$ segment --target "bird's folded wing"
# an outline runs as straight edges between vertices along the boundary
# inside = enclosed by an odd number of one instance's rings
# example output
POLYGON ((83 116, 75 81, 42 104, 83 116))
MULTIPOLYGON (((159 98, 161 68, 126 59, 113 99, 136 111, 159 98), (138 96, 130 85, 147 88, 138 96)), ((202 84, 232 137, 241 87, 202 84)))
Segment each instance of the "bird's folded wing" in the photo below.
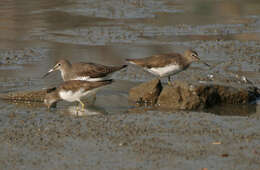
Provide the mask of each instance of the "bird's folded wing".
POLYGON ((95 88, 96 88, 112 83, 112 80, 108 80, 93 82, 78 80, 69 80, 71 81, 67 81, 62 84, 59 88, 62 90, 71 91, 73 92, 78 91, 78 90, 83 88, 85 91, 94 89, 95 88))
POLYGON ((172 61, 175 57, 176 59, 179 58, 180 55, 176 53, 176 54, 174 53, 172 54, 163 54, 155 55, 148 57, 140 59, 128 59, 128 61, 129 61, 136 64, 137 65, 148 68, 157 67, 163 67, 167 65, 172 62, 172 61))
POLYGON ((122 66, 105 66, 100 64, 92 63, 79 63, 81 64, 77 66, 81 68, 82 69, 77 69, 77 70, 76 74, 80 76, 88 76, 92 78, 104 77, 109 74, 122 68, 124 67, 122 66))

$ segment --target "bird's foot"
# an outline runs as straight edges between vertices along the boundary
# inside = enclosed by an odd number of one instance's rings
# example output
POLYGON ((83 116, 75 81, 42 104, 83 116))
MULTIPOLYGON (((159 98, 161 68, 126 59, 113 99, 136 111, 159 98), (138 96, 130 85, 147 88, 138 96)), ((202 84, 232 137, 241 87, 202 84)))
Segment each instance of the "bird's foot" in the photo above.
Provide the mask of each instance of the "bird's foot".
POLYGON ((169 86, 173 85, 172 84, 170 75, 168 78, 168 82, 167 80, 169 86))
POLYGON ((169 81, 168 80, 168 85, 171 86, 173 85, 173 82, 169 81))
POLYGON ((81 105, 81 111, 84 112, 85 110, 85 104, 81 101, 79 101, 81 105))
POLYGON ((77 106, 76 111, 76 116, 78 117, 79 116, 79 112, 80 110, 79 106, 77 106))

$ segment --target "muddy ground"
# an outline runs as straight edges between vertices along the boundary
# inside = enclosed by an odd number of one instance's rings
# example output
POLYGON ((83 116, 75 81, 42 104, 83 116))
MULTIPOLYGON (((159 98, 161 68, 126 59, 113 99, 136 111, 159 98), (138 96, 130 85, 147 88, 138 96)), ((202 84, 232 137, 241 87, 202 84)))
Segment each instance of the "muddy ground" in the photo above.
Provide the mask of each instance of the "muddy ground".
MULTIPOLYGON (((35 90, 55 86, 62 82, 58 72, 45 79, 40 78, 59 58, 65 58, 74 62, 81 61, 94 62, 110 65, 124 64, 124 58, 139 58, 155 54, 175 51, 181 53, 188 48, 192 48, 198 52, 201 59, 213 66, 211 70, 199 63, 195 63, 186 71, 174 76, 173 80, 177 79, 229 85, 234 86, 239 85, 260 87, 260 55, 259 51, 260 43, 260 3, 256 0, 235 2, 231 1, 176 1, 164 0, 160 1, 150 0, 146 1, 136 0, 83 1, 59 0, 19 1, 12 0, 0 2, 0 93, 28 90, 35 90)), ((153 79, 153 76, 139 68, 130 65, 128 68, 114 75, 115 83, 98 92, 96 102, 88 105, 85 112, 80 117, 75 116, 75 103, 60 102, 56 108, 49 111, 41 103, 21 104, 16 104, 0 100, 0 169, 151 169, 260 169, 260 106, 257 100, 255 105, 245 106, 218 106, 212 110, 200 111, 186 111, 160 110, 149 107, 137 107, 128 101, 128 90, 140 83, 153 79), (244 114, 238 114, 242 110, 244 114)), ((166 83, 166 78, 161 80, 166 83)))

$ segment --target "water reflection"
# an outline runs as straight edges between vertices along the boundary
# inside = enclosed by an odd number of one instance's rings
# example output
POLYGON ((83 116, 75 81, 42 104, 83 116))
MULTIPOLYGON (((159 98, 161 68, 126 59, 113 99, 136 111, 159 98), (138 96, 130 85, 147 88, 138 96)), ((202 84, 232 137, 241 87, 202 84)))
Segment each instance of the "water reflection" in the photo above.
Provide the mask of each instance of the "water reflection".
MULTIPOLYGON (((260 8, 259 1, 243 1, 239 2, 223 1, 214 2, 208 1, 185 1, 176 3, 172 3, 167 0, 157 1, 153 0, 145 1, 112 1, 88 1, 77 0, 73 1, 49 0, 40 0, 36 1, 30 0, 25 3, 23 1, 12 0, 0 2, 0 17, 1 21, 0 34, 2 40, 5 39, 17 41, 18 40, 33 40, 58 42, 70 44, 103 45, 114 43, 142 43, 151 44, 151 40, 147 41, 142 37, 173 36, 177 36, 181 34, 189 35, 208 34, 215 35, 239 33, 250 31, 256 32, 255 27, 248 29, 249 24, 254 25, 257 19, 252 17, 243 17, 249 15, 259 15, 260 8), (193 27, 200 24, 199 28, 193 27)), ((193 37, 200 41, 200 37, 193 37)))
POLYGON ((107 114, 106 110, 104 108, 96 106, 87 106, 83 111, 80 107, 80 109, 76 106, 71 106, 67 107, 68 108, 58 110, 59 113, 62 114, 76 116, 90 116, 103 114, 107 114))
POLYGON ((42 102, 29 102, 21 101, 3 100, 3 101, 9 105, 13 105, 14 106, 20 110, 24 109, 29 110, 39 111, 41 112, 44 110, 50 112, 67 115, 78 116, 89 116, 103 114, 108 114, 106 110, 104 108, 94 105, 95 99, 94 101, 94 97, 91 96, 91 100, 88 100, 88 102, 85 108, 82 111, 81 107, 75 106, 69 106, 70 103, 60 103, 55 105, 54 104, 52 108, 48 109, 47 108, 42 102))

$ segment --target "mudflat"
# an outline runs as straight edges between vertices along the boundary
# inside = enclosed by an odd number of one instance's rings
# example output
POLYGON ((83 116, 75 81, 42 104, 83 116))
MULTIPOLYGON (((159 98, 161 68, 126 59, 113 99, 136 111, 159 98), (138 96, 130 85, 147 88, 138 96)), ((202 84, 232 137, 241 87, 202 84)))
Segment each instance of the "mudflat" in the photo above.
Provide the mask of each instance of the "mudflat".
MULTIPOLYGON (((136 0, 83 1, 57 0, 27 0, 26 3, 15 1, 0 2, 0 70, 0 93, 31 91, 36 91, 59 85, 62 81, 58 72, 45 79, 40 79, 58 59, 65 58, 73 62, 85 61, 99 63, 107 65, 118 65, 125 64, 125 58, 141 58, 156 54, 172 52, 182 53, 187 49, 193 49, 197 51, 201 59, 211 65, 210 69, 200 63, 195 63, 187 70, 172 77, 173 80, 188 81, 208 84, 215 83, 231 86, 260 87, 260 55, 259 51, 260 43, 259 31, 260 27, 260 2, 256 1, 233 2, 229 1, 208 2, 202 1, 172 1, 164 0, 160 1, 150 0, 146 1, 136 0)), ((86 107, 86 111, 76 117, 74 103, 59 102, 57 107, 49 110, 40 102, 30 103, 16 103, 0 100, 0 169, 123 169, 127 170, 144 169, 258 169, 260 165, 260 107, 258 98, 252 105, 240 106, 227 105, 214 107, 210 110, 194 110, 190 111, 162 109, 133 105, 128 99, 129 89, 156 78, 138 67, 130 66, 114 75, 115 83, 97 93, 95 102, 89 102, 86 107)), ((161 79, 163 88, 168 79, 161 79)))

